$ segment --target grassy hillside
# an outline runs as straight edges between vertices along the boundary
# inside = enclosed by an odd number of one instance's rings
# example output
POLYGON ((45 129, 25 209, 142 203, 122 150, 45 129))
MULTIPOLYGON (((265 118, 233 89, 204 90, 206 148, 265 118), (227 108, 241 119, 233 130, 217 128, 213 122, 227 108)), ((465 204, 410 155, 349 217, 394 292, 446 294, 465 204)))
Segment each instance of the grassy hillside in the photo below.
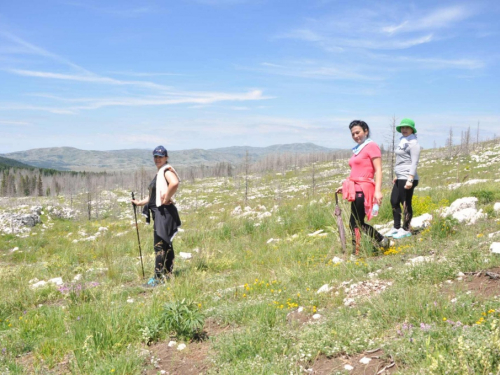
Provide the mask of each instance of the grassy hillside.
MULTIPOLYGON (((152 163, 151 150, 136 149, 105 151, 82 150, 69 147, 56 147, 54 148, 42 148, 5 154, 5 156, 39 167, 61 170, 86 171, 121 170, 137 169, 141 167, 150 168, 152 163)), ((299 153, 297 154, 320 152, 327 152, 333 150, 308 143, 301 144, 277 145, 262 148, 254 147, 234 147, 206 150, 198 149, 175 151, 169 151, 170 161, 179 167, 187 166, 214 165, 219 162, 228 162, 234 164, 241 163, 248 149, 250 160, 254 161, 266 155, 277 153, 299 153)))
MULTIPOLYGON (((0 368, 6 373, 141 374, 308 374, 449 374, 498 374, 500 362, 500 282, 494 275, 500 273, 500 255, 489 252, 490 244, 500 238, 500 214, 494 210, 494 202, 500 202, 500 145, 489 142, 469 155, 448 157, 444 151, 425 150, 418 173, 422 177, 414 198, 414 217, 428 212, 435 216, 429 227, 382 253, 365 240, 361 256, 354 258, 341 252, 333 210, 333 190, 348 173, 347 160, 315 166, 314 186, 310 168, 249 177, 249 194, 245 198, 245 185, 240 178, 207 179, 183 183, 176 197, 184 228, 174 240, 176 254, 175 277, 157 288, 145 291, 131 206, 127 203, 128 192, 118 191, 101 208, 99 221, 58 219, 48 206, 69 206, 69 199, 59 196, 58 201, 38 200, 43 206, 42 224, 21 235, 5 234, 0 237, 0 368), (458 198, 478 196, 478 208, 488 215, 470 226, 450 217, 440 218, 438 211, 458 198), (33 288, 34 283, 60 277, 63 284, 33 288), (191 253, 191 259, 181 258, 181 253, 191 253)), ((152 229, 141 221, 139 227, 147 277, 153 273, 152 229)), ((390 184, 386 178, 384 202, 374 224, 385 224, 392 218, 389 203, 390 184)), ((348 205, 341 202, 346 223, 348 205)))

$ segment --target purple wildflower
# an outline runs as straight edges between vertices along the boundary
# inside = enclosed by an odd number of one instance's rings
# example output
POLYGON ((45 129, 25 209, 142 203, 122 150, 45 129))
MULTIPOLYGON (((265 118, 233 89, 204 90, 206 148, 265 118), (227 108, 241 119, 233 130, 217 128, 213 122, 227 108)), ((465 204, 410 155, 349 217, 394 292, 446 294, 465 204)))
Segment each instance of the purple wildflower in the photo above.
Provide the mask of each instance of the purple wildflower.
POLYGON ((3 348, 2 350, 2 354, 5 354, 6 352, 6 348, 3 348))
POLYGON ((431 329, 431 325, 430 324, 420 323, 420 327, 422 331, 429 331, 431 329))

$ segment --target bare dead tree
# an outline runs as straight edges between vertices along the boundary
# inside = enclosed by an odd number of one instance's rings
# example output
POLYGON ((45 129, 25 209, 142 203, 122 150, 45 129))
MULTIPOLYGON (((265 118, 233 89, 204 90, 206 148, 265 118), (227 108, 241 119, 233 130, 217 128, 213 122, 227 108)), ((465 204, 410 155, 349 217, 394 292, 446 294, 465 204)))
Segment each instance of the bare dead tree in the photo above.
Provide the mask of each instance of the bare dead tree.
POLYGON ((394 177, 395 151, 396 143, 397 136, 396 127, 397 120, 394 114, 390 120, 389 128, 390 132, 386 138, 388 146, 387 155, 387 163, 390 163, 391 178, 390 180, 392 181, 394 177))
POLYGON ((453 131, 452 127, 450 127, 449 134, 449 136, 446 142, 446 147, 448 151, 448 156, 451 157, 453 152, 453 131))
POLYGON ((249 157, 248 150, 247 148, 245 155, 245 196, 245 206, 247 205, 248 195, 248 181, 249 163, 249 157))

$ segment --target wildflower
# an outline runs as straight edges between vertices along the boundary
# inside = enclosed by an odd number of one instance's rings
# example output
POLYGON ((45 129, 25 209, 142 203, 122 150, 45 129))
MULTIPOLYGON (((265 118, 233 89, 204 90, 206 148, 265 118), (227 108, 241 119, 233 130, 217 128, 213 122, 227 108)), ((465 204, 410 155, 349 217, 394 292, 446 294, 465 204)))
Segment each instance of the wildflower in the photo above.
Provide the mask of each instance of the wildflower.
POLYGON ((420 327, 422 331, 429 331, 431 327, 431 325, 423 323, 420 323, 420 327))
POLYGON ((246 294, 243 294, 244 299, 246 296, 246 294))
POLYGON ((484 234, 482 233, 478 234, 477 233, 477 238, 480 238, 484 236, 484 234))
POLYGON ((495 310, 493 309, 489 309, 491 310, 488 310, 489 315, 490 314, 495 312, 495 310))
POLYGON ((109 372, 114 373, 115 371, 115 369, 111 369, 111 371, 109 372))
POLYGON ((445 317, 443 317, 443 321, 447 321, 447 318, 445 317))

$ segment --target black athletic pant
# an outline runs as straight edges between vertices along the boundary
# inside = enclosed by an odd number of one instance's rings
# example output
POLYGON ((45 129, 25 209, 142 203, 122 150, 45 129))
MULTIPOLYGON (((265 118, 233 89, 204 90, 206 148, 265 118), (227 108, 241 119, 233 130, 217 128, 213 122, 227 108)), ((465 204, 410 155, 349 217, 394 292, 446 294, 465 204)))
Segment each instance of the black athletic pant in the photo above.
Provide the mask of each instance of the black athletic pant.
POLYGON ((356 237, 360 237, 356 235, 356 228, 359 232, 360 227, 363 232, 364 232, 372 238, 379 242, 383 240, 383 236, 371 226, 364 222, 365 215, 364 196, 364 192, 356 192, 356 198, 351 204, 350 228, 352 236, 352 243, 355 248, 356 246, 356 237))
POLYGON ((405 189, 404 187, 407 181, 402 179, 397 179, 393 185, 393 189, 391 195, 391 203, 393 212, 394 224, 394 228, 399 229, 401 226, 401 204, 404 208, 403 229, 407 231, 410 229, 410 225, 413 214, 412 205, 412 200, 414 189, 418 184, 418 180, 414 180, 413 185, 411 189, 405 189))
POLYGON ((156 231, 154 231, 154 240, 155 262, 155 277, 159 278, 163 276, 168 275, 172 273, 174 260, 175 256, 173 246, 171 242, 166 241, 157 235, 156 231))

